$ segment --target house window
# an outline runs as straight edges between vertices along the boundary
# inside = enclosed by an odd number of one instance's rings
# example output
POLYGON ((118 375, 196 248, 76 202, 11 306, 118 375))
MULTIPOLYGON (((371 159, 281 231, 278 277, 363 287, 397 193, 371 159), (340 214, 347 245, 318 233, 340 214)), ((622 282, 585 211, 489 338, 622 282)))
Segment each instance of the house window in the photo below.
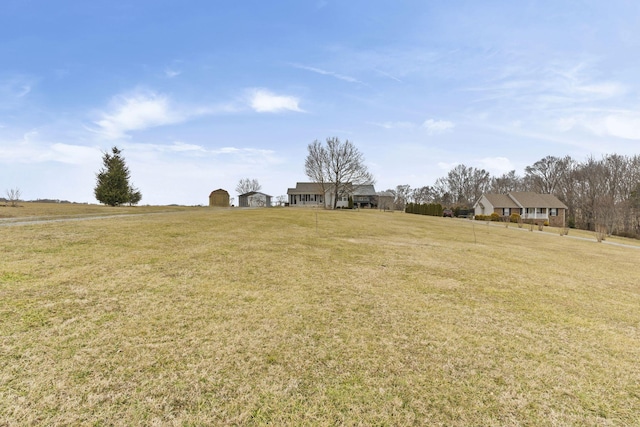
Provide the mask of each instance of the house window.
POLYGON ((510 208, 503 208, 503 216, 509 216, 510 214, 510 208))
POLYGON ((546 208, 536 208, 536 213, 539 214, 545 214, 546 212, 546 208))
POLYGON ((557 208, 550 208, 550 216, 558 216, 558 213, 557 208))
POLYGON ((526 208, 526 214, 534 214, 535 212, 535 208, 526 208))

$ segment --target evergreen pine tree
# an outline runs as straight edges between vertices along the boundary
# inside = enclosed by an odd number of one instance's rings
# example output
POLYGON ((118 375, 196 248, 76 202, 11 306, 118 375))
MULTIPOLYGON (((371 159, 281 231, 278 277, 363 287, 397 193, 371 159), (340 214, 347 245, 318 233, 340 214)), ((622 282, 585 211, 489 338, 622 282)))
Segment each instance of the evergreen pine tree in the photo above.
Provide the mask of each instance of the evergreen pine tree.
POLYGON ((129 183, 130 173, 121 154, 121 150, 114 146, 111 153, 104 153, 103 160, 103 167, 97 174, 97 183, 94 192, 96 199, 101 203, 112 206, 117 206, 125 203, 136 204, 141 200, 142 196, 140 192, 129 183))

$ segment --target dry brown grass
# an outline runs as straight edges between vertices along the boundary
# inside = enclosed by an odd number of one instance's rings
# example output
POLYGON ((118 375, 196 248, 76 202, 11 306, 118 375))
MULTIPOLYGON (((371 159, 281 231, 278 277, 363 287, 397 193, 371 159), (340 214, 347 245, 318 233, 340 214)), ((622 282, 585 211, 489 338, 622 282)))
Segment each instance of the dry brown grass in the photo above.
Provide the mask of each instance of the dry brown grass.
POLYGON ((232 210, 193 209, 180 213, 0 227, 0 336, 0 424, 19 425, 207 425, 211 424, 262 425, 640 425, 640 286, 637 281, 640 250, 560 237, 557 233, 528 233, 516 228, 491 227, 467 221, 371 211, 319 211, 316 233, 315 211, 290 209, 232 210))
POLYGON ((60 203, 47 203, 19 202, 17 206, 11 206, 7 204, 0 203, 0 224, 17 220, 26 220, 64 218, 72 218, 96 216, 118 215, 189 210, 194 209, 181 206, 124 206, 114 207, 92 204, 60 203))

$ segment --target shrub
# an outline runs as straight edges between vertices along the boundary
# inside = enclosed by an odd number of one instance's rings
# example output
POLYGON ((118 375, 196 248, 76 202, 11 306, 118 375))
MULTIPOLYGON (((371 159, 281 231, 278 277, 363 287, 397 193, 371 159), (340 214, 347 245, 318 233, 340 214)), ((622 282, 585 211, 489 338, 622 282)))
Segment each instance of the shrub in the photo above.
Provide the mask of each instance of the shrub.
POLYGON ((494 212, 490 216, 490 220, 493 221, 500 221, 501 218, 500 215, 494 212))
POLYGON ((443 209, 442 205, 433 203, 429 204, 424 204, 408 203, 405 208, 405 213, 411 213, 424 215, 437 216, 442 216, 443 209))
POLYGON ((511 223, 519 223, 521 222, 521 218, 520 214, 516 213, 512 213, 509 218, 511 223))

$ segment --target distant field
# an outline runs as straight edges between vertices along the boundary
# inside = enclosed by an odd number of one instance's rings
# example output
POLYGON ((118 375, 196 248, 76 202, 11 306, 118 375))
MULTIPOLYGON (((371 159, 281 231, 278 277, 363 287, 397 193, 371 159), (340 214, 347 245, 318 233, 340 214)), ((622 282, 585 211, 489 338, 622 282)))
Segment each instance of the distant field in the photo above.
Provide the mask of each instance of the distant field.
POLYGON ((170 211, 193 210, 193 208, 182 207, 178 206, 135 206, 131 207, 127 206, 114 207, 92 204, 58 203, 44 203, 22 202, 16 207, 0 204, 0 221, 3 220, 27 218, 49 218, 74 217, 104 215, 117 215, 137 213, 165 212, 170 211))
MULTIPOLYGON (((292 209, 115 208, 87 205, 82 212, 56 205, 62 210, 29 214, 33 217, 111 216, 101 220, 36 223, 0 227, 0 425, 436 425, 451 426, 640 425, 640 249, 582 240, 463 220, 374 211, 324 211, 292 209), (161 215, 112 216, 162 211, 161 215)), ((0 217, 14 210, 37 208, 0 208, 0 217)))

